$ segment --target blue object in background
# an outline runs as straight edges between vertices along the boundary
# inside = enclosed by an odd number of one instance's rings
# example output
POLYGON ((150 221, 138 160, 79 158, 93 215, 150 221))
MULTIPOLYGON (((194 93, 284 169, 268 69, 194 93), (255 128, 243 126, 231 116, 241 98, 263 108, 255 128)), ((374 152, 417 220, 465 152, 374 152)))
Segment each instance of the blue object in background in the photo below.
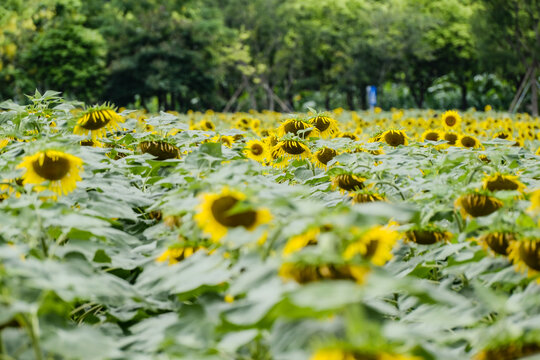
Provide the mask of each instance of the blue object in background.
POLYGON ((369 108, 372 109, 377 105, 377 87, 375 86, 367 86, 366 88, 367 92, 366 90, 367 95, 369 108))

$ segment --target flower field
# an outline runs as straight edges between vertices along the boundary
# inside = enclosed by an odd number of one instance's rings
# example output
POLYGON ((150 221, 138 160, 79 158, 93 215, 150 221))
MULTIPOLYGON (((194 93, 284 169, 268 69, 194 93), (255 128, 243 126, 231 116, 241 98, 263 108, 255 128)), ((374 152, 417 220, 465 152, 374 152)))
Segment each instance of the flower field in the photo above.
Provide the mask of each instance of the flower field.
POLYGON ((4 101, 0 118, 0 359, 151 359, 310 360, 517 359, 540 354, 540 118, 486 111, 380 110, 351 112, 340 109, 322 113, 287 114, 272 112, 227 113, 205 112, 147 114, 140 110, 118 109, 108 104, 90 107, 61 99, 57 92, 35 93, 27 107, 4 101))

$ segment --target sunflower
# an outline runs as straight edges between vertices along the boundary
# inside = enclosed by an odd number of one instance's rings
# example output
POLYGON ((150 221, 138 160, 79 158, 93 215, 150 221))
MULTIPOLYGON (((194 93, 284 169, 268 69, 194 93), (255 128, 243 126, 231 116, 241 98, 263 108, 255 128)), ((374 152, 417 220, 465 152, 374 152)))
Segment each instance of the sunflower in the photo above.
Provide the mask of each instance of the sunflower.
POLYGON ((493 137, 493 139, 498 139, 509 140, 509 141, 513 140, 512 132, 503 130, 496 133, 493 137))
POLYGON ((46 181, 50 183, 46 186, 35 187, 37 191, 46 190, 50 190, 59 195, 71 193, 76 187, 76 182, 82 180, 79 174, 82 169, 83 161, 79 158, 70 154, 55 150, 47 150, 38 152, 33 155, 24 157, 22 162, 16 168, 25 168, 26 172, 22 176, 23 184, 34 184, 39 185, 46 181))
POLYGON ((114 110, 116 109, 107 104, 96 106, 85 110, 80 116, 74 129, 74 134, 81 135, 86 135, 90 132, 92 139, 100 138, 106 136, 107 130, 114 131, 118 128, 118 123, 124 122, 124 119, 114 110))
POLYGON ((510 243, 508 251, 508 257, 515 265, 517 270, 530 273, 528 275, 535 276, 540 273, 540 239, 532 238, 525 238, 523 239, 517 240, 510 243))
POLYGON ((353 174, 340 174, 332 177, 332 185, 334 189, 339 188, 341 192, 359 190, 363 189, 365 187, 364 182, 367 179, 353 174))
POLYGON ((373 227, 359 237, 359 228, 352 228, 353 236, 358 237, 358 239, 348 245, 343 255, 345 260, 349 260, 353 258, 357 255, 361 255, 363 258, 368 260, 375 265, 380 266, 384 265, 389 260, 392 258, 392 250, 395 244, 401 235, 390 226, 377 226, 373 227))
POLYGON ((316 152, 312 157, 313 161, 315 165, 321 168, 326 168, 328 163, 338 155, 338 153, 336 150, 326 147, 324 147, 316 152))
POLYGON ((354 204, 365 203, 381 201, 386 201, 385 195, 374 192, 367 190, 363 190, 358 192, 352 193, 349 195, 352 197, 352 201, 354 204))
POLYGON ((496 173, 495 175, 489 176, 484 177, 483 182, 483 188, 493 192, 504 190, 516 190, 521 192, 525 189, 525 185, 519 181, 517 176, 509 175, 505 175, 500 173, 496 173))
POLYGON ((238 205, 246 205, 246 195, 240 192, 232 190, 225 186, 220 193, 211 193, 202 195, 202 202, 198 208, 198 212, 194 218, 203 231, 211 236, 211 239, 216 242, 226 235, 228 230, 233 228, 242 227, 250 231, 262 224, 268 223, 271 219, 270 211, 266 209, 259 209, 255 210, 241 206, 242 210, 235 211, 238 205))
POLYGON ((156 260, 158 262, 163 262, 168 261, 168 265, 173 265, 189 257, 198 251, 202 249, 207 249, 203 247, 193 247, 187 246, 189 247, 172 247, 164 251, 156 260))
POLYGON ((404 131, 400 130, 387 130, 380 135, 380 141, 382 141, 391 146, 396 147, 400 145, 407 145, 408 141, 407 140, 407 136, 404 131))
POLYGON ((350 132, 340 132, 335 135, 336 138, 347 138, 354 141, 358 141, 359 140, 357 136, 354 133, 350 132))
POLYGON ((540 189, 537 189, 531 193, 530 200, 531 204, 527 211, 529 211, 533 213, 540 213, 540 189))
POLYGON ((139 144, 139 148, 142 153, 147 153, 152 155, 158 160, 163 160, 179 158, 180 156, 180 152, 179 148, 165 141, 161 140, 155 140, 153 141, 144 141, 139 144))
POLYGON ((296 159, 305 159, 310 157, 311 153, 309 149, 306 145, 299 141, 295 140, 286 140, 278 142, 272 150, 272 158, 275 159, 282 157, 285 161, 275 165, 287 166, 289 160, 296 159))
POLYGON ((270 156, 268 147, 263 141, 259 140, 252 140, 247 142, 246 146, 243 151, 246 156, 251 159, 255 160, 259 162, 263 162, 270 156))
POLYGON ((472 149, 483 148, 482 144, 481 143, 476 137, 469 135, 463 135, 457 140, 456 145, 462 147, 470 148, 472 149))
POLYGON ((319 116, 313 117, 309 119, 309 123, 317 129, 320 137, 324 138, 329 137, 339 132, 338 124, 336 120, 327 116, 319 116))
POLYGON ((478 242, 479 242, 485 247, 491 249, 494 253, 502 255, 508 255, 509 246, 516 238, 515 234, 511 232, 497 231, 494 231, 485 233, 478 238, 478 242))
POLYGON ((279 275, 284 281, 293 280, 300 284, 324 280, 353 280, 359 283, 363 283, 367 275, 370 271, 369 267, 357 265, 333 264, 330 263, 317 265, 313 264, 308 264, 287 262, 282 264, 279 270, 279 275))
POLYGON ((337 348, 324 348, 316 351, 310 358, 310 360, 420 360, 420 358, 403 355, 399 354, 395 354, 383 352, 379 353, 373 353, 354 350, 345 349, 337 348))
POLYGON ((427 130, 423 132, 421 136, 421 142, 431 141, 435 142, 436 141, 442 140, 444 135, 441 131, 437 130, 427 130))
POLYGON ((459 129, 461 125, 461 117, 458 112, 451 110, 442 114, 441 119, 442 124, 445 129, 459 129))
POLYGON ((229 148, 231 148, 235 141, 233 137, 231 136, 222 135, 219 139, 220 142, 225 146, 229 148))
POLYGON ((442 139, 446 141, 447 141, 448 144, 447 145, 453 146, 457 145, 457 143, 460 137, 459 136, 459 135, 453 132, 445 132, 442 139))
POLYGON ((432 226, 427 227, 411 229, 405 233, 406 240, 422 245, 430 245, 439 242, 447 241, 451 238, 452 234, 450 233, 432 226))
POLYGON ((0 139, 0 149, 1 149, 5 147, 9 144, 10 140, 9 138, 4 138, 0 139))
POLYGON ((463 211, 467 214, 473 217, 480 217, 489 215, 493 213, 503 206, 502 202, 495 198, 488 195, 476 192, 474 192, 462 196, 457 200, 457 204, 461 206, 463 211))
POLYGON ((514 343, 483 350, 479 353, 474 356, 472 360, 514 360, 518 359, 527 358, 531 355, 540 353, 540 345, 536 343, 531 343, 521 344, 513 342, 514 343))
POLYGON ((302 234, 291 237, 287 242, 283 250, 283 255, 289 255, 302 249, 310 245, 316 245, 318 242, 318 237, 320 233, 320 229, 317 227, 312 229, 311 229, 302 234))
POLYGON ((318 132, 317 128, 310 124, 298 119, 288 119, 280 125, 277 130, 278 136, 282 137, 283 136, 289 133, 291 134, 300 136, 302 138, 307 138, 311 136, 318 136, 318 132), (310 128, 314 129, 306 130, 310 128))

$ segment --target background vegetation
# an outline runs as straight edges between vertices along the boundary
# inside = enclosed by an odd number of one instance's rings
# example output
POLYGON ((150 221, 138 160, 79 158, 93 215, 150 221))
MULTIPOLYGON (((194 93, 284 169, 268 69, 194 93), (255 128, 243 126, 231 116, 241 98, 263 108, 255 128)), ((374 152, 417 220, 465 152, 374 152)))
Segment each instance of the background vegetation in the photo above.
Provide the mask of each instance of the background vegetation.
POLYGON ((465 108, 489 104, 498 109, 507 109, 529 68, 536 69, 540 52, 540 4, 534 0, 240 0, 4 0, 0 6, 0 99, 12 98, 24 102, 24 94, 33 93, 35 88, 61 90, 69 97, 91 102, 110 100, 121 106, 131 105, 171 110, 206 109, 237 111, 248 109, 303 110, 305 106, 324 107, 366 108, 365 89, 367 85, 378 85, 382 108, 399 107, 465 108))

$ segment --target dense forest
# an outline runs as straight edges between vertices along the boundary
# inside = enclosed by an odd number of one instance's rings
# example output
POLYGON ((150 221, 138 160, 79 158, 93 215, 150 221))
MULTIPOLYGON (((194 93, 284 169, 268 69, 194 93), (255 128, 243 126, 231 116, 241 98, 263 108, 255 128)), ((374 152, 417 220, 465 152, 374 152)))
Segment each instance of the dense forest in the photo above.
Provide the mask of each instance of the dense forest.
POLYGON ((378 86, 380 107, 482 108, 488 104, 497 109, 505 110, 516 103, 515 94, 521 90, 530 90, 522 98, 520 111, 537 112, 538 58, 540 54, 540 1, 531 0, 204 0, 3 0, 0 5, 0 100, 11 99, 24 103, 26 94, 39 90, 52 89, 62 91, 65 96, 91 102, 113 101, 116 105, 180 111, 208 109, 231 111, 266 109, 281 111, 305 110, 309 106, 315 108, 366 108, 366 85, 378 86))

